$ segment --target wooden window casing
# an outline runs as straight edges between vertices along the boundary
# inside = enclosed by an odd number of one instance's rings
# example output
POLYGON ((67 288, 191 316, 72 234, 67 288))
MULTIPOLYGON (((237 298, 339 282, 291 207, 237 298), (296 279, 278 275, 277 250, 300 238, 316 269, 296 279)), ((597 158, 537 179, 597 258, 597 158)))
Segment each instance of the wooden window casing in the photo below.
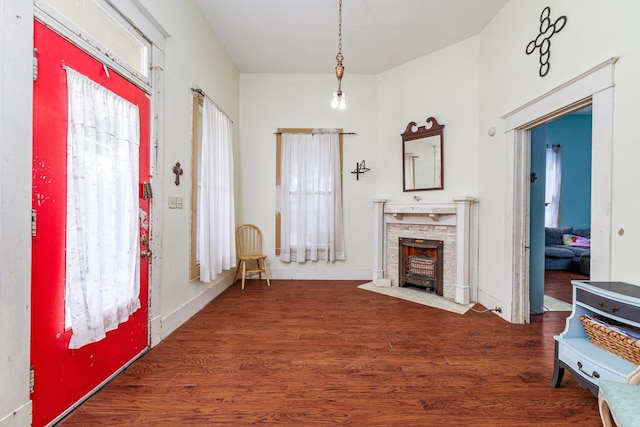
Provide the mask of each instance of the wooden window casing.
POLYGON ((202 134, 202 118, 203 98, 194 95, 193 102, 192 147, 191 199, 191 230, 189 280, 191 281, 199 279, 200 275, 200 266, 197 253, 198 229, 198 218, 199 202, 198 198, 199 190, 199 180, 202 134))
MULTIPOLYGON (((278 128, 276 135, 276 188, 280 188, 281 184, 281 166, 282 144, 282 133, 305 133, 312 134, 315 130, 311 128, 278 128)), ((277 208, 275 218, 275 255, 280 257, 281 247, 281 216, 279 211, 277 208)), ((340 158, 340 185, 342 189, 343 160, 343 129, 337 129, 339 136, 340 158)), ((278 207, 280 202, 278 201, 278 207)))

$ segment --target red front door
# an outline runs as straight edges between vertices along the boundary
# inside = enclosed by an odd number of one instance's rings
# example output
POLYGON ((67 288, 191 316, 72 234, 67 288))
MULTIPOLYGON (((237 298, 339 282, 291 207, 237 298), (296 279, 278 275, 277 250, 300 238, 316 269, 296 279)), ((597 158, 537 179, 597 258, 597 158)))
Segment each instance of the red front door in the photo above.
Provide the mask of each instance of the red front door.
MULTIPOLYGON (((140 258, 140 307, 126 322, 107 334, 104 340, 73 350, 68 348, 72 330, 65 327, 65 265, 67 134, 67 92, 66 73, 62 65, 69 66, 119 96, 138 106, 140 117, 140 183, 147 181, 149 176, 149 100, 144 92, 110 69, 107 73, 104 65, 36 20, 34 32, 38 61, 38 77, 34 84, 33 139, 33 207, 36 213, 36 233, 32 240, 31 364, 34 371, 33 410, 33 426, 39 426, 47 424, 81 401, 104 381, 143 352, 148 346, 148 258, 140 258)), ((149 211, 148 200, 141 199, 141 244, 145 249, 148 238, 149 211)))

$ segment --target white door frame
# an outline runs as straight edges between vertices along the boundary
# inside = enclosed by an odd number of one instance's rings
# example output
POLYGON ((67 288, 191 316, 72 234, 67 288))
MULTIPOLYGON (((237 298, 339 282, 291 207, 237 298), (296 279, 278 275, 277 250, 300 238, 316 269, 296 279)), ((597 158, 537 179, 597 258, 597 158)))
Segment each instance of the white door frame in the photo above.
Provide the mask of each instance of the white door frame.
POLYGON ((511 310, 510 322, 520 324, 529 322, 529 215, 530 129, 536 126, 588 105, 592 105, 592 158, 597 160, 592 162, 591 203, 591 280, 610 281, 611 251, 611 205, 614 85, 614 65, 618 58, 612 58, 504 116, 507 169, 506 206, 512 207, 513 214, 506 218, 504 283, 513 283, 512 287, 506 290, 504 300, 511 310))

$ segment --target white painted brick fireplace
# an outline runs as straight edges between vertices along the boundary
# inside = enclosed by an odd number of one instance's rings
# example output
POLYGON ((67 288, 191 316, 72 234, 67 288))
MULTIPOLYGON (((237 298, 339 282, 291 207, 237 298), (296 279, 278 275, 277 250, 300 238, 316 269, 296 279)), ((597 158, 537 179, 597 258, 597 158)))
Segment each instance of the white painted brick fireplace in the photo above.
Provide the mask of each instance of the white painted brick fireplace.
POLYGON ((478 243, 477 206, 478 200, 472 197, 455 197, 451 203, 426 203, 422 202, 408 203, 390 202, 382 199, 374 200, 374 250, 373 283, 378 286, 398 286, 399 237, 438 240, 444 241, 443 260, 443 298, 463 304, 477 301, 478 243))

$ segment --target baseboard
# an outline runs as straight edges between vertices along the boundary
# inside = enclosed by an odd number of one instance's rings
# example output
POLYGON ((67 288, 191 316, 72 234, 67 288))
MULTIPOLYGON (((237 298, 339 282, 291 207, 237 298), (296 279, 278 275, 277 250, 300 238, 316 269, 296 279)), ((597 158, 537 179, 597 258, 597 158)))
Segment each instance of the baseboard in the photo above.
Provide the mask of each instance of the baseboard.
POLYGON ((15 409, 10 413, 0 420, 0 427, 9 427, 26 426, 30 426, 32 421, 32 402, 28 400, 28 402, 15 409))
POLYGON ((235 272, 235 270, 223 272, 218 280, 204 292, 171 313, 161 320, 160 333, 160 341, 168 336, 177 329, 194 315, 205 307, 210 302, 232 285, 235 272))
POLYGON ((491 295, 484 292, 481 289, 478 293, 478 303, 482 305, 488 309, 492 309, 496 307, 500 307, 501 312, 497 312, 493 311, 493 313, 499 316, 508 321, 509 321, 510 311, 510 307, 505 306, 503 301, 500 300, 491 295))
POLYGON ((280 269, 271 267, 269 271, 271 279, 290 280, 365 280, 372 281, 372 269, 350 270, 346 270, 327 268, 311 268, 307 267, 280 269))
POLYGON ((150 319, 150 347, 152 348, 161 342, 162 338, 162 320, 161 316, 156 316, 150 319))

